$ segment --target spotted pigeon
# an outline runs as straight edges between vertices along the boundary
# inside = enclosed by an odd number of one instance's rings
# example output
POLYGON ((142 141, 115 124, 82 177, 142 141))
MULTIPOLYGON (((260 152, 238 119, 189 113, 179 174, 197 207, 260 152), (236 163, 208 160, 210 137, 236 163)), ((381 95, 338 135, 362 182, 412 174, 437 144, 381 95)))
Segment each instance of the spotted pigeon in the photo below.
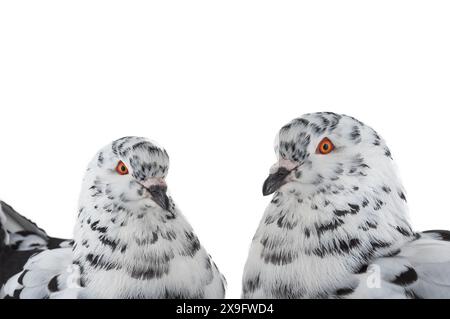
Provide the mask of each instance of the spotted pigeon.
POLYGON ((184 298, 225 298, 225 280, 212 260, 200 243, 192 228, 181 213, 167 192, 166 178, 169 166, 169 158, 167 152, 155 143, 140 137, 126 137, 115 141, 100 150, 90 163, 83 180, 73 241, 50 238, 44 231, 3 203, 0 215, 0 298, 96 298, 109 299, 114 298, 167 299, 184 298))
POLYGON ((313 113, 297 118, 281 128, 276 138, 275 151, 278 158, 263 186, 263 195, 273 195, 253 239, 244 272, 242 298, 268 298, 289 299, 312 298, 450 298, 450 232, 441 230, 416 232, 410 227, 406 195, 390 151, 384 139, 371 128, 353 117, 331 113, 313 113))

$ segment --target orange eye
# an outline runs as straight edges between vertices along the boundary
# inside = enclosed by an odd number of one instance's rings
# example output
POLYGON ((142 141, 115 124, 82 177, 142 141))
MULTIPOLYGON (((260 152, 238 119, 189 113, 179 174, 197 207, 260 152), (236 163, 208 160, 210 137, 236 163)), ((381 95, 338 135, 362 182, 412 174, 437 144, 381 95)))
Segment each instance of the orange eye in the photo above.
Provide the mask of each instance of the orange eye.
POLYGON ((331 153, 335 148, 334 144, 327 138, 324 138, 319 144, 316 151, 317 154, 321 154, 325 155, 331 153))
POLYGON ((120 160, 116 167, 116 169, 117 173, 121 175, 125 175, 129 173, 128 169, 125 164, 121 161, 120 160))

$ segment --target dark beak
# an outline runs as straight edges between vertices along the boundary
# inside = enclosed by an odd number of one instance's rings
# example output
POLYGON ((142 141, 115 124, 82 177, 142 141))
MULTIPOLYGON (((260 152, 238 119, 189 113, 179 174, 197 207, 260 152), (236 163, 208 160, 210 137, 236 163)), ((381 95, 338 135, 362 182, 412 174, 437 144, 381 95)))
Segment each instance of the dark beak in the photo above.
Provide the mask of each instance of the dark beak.
POLYGON ((269 175, 269 176, 265 181, 263 187, 263 195, 266 196, 271 194, 278 190, 278 189, 286 183, 285 178, 292 172, 284 167, 280 167, 277 172, 274 173, 269 175))
POLYGON ((167 191, 167 187, 165 186, 158 185, 154 185, 147 189, 150 193, 152 198, 159 206, 165 210, 169 211, 170 206, 170 202, 169 198, 166 193, 167 191))

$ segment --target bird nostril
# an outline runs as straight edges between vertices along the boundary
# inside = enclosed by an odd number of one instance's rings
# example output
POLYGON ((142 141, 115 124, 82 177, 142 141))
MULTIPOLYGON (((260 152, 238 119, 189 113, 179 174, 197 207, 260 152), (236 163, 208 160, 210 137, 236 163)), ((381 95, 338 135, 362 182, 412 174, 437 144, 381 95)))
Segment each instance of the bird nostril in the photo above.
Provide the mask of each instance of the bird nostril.
POLYGON ((280 178, 283 178, 287 176, 291 171, 283 167, 281 167, 277 170, 278 171, 274 173, 274 175, 280 178))
POLYGON ((167 190, 167 186, 165 185, 153 185, 147 188, 150 192, 156 192, 154 191, 160 192, 164 192, 164 194, 167 190))

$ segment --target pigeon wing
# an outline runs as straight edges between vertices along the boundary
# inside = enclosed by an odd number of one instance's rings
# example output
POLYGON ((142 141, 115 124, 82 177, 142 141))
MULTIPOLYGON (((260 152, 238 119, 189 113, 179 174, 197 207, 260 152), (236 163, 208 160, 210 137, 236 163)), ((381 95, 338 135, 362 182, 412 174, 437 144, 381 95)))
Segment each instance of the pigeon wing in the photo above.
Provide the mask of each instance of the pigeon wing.
POLYGON ((44 239, 44 240, 48 240, 48 236, 45 231, 40 228, 33 222, 23 216, 16 211, 9 205, 2 201, 0 201, 0 226, 4 233, 7 232, 11 233, 20 232, 25 232, 32 233, 44 239))
POLYGON ((450 231, 433 230, 424 232, 419 234, 416 240, 410 242, 405 245, 393 256, 389 256, 377 259, 364 270, 361 274, 357 275, 359 281, 356 287, 348 290, 349 294, 344 297, 348 298, 393 299, 406 299, 416 298, 437 299, 450 298, 450 231))
POLYGON ((56 248, 67 248, 72 246, 72 241, 50 237, 40 228, 34 223, 23 216, 6 203, 0 201, 0 288, 4 297, 19 297, 27 298, 43 296, 47 297, 48 292, 42 286, 30 281, 39 278, 46 278, 45 274, 57 272, 57 267, 51 271, 41 269, 40 263, 34 264, 36 260, 46 256, 52 260, 57 260, 56 257, 61 254, 56 248), (5 294, 5 291, 13 292, 13 294, 5 294))
POLYGON ((36 224, 20 214, 9 205, 4 202, 0 201, 0 252, 7 247, 16 251, 23 251, 39 249, 50 249, 62 247, 67 247, 71 245, 71 240, 49 237, 43 229, 39 228, 36 224))
POLYGON ((7 298, 34 299, 63 298, 76 298, 81 288, 79 285, 80 275, 78 267, 72 264, 72 248, 56 248, 58 249, 47 250, 37 253, 31 257, 25 265, 22 271, 10 278, 3 287, 0 293, 0 297, 7 298))

